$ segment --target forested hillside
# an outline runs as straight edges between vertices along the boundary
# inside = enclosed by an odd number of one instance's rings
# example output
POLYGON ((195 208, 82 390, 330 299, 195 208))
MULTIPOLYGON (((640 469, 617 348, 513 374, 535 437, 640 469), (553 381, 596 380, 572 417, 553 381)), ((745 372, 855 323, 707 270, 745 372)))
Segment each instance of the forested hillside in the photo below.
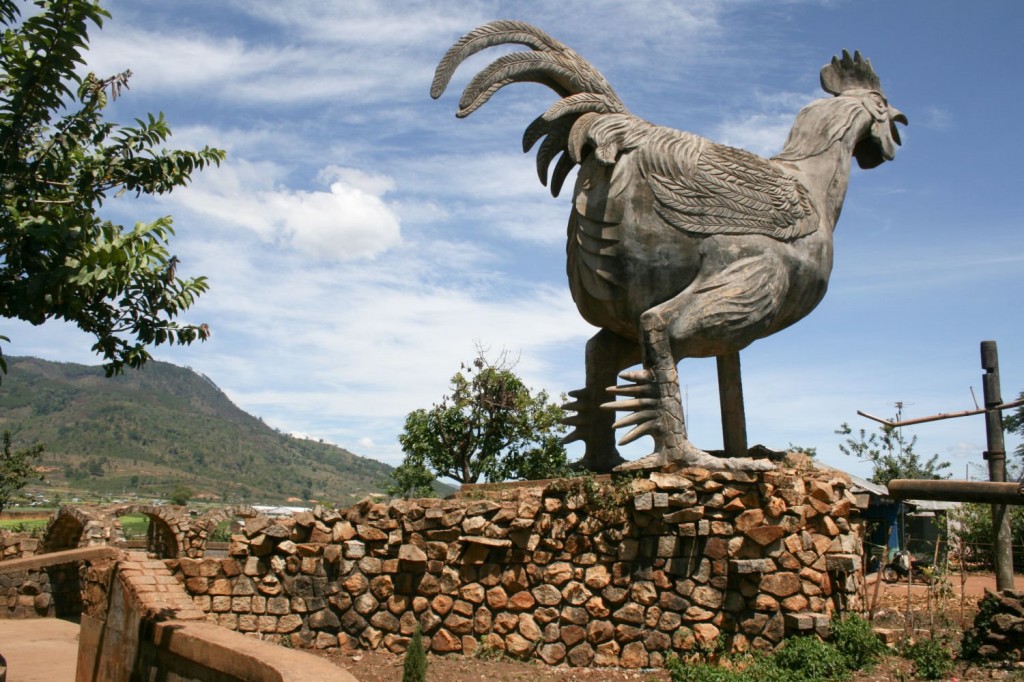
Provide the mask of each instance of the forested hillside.
POLYGON ((119 496, 133 492, 141 496, 164 497, 182 485, 196 496, 218 501, 283 502, 290 498, 345 505, 377 490, 375 483, 392 471, 390 466, 354 454, 342 448, 281 433, 235 406, 210 379, 186 368, 154 361, 122 376, 106 378, 101 367, 50 362, 32 358, 7 357, 9 371, 0 387, 0 428, 11 431, 16 447, 44 443, 45 451, 41 460, 48 486, 66 490, 68 495, 80 490, 119 496))

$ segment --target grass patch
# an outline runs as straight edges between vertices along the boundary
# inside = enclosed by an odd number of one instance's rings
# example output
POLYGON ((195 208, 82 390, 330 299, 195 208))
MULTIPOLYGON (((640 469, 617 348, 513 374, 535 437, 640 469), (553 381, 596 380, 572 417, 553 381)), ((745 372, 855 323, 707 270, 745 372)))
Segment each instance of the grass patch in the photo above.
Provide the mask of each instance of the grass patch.
POLYGON ((48 523, 49 519, 6 519, 0 520, 0 529, 12 532, 40 532, 45 529, 48 523))
POLYGON ((150 521, 148 517, 143 514, 127 514, 120 517, 120 521, 124 534, 126 538, 143 537, 147 535, 150 521))
MULTIPOLYGON (((725 660, 718 664, 707 661, 685 661, 671 654, 666 663, 673 682, 819 682, 823 681, 838 682, 851 679, 853 671, 867 668, 875 664, 885 653, 885 648, 872 631, 870 624, 858 616, 851 614, 833 621, 831 642, 824 642, 814 635, 791 637, 777 650, 770 654, 757 654, 725 660)), ((929 662, 935 657, 930 651, 921 656, 929 662)))

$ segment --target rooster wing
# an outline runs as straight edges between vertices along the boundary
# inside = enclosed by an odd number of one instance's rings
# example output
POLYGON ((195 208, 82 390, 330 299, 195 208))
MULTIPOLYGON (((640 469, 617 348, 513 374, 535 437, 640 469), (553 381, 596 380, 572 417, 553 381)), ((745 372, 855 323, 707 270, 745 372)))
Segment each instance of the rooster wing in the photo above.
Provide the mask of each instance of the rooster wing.
POLYGON ((579 185, 575 205, 583 216, 608 223, 621 222, 624 208, 622 202, 632 200, 631 183, 636 182, 654 197, 653 207, 658 217, 673 228, 691 235, 735 235, 760 234, 782 241, 790 241, 814 232, 819 225, 806 188, 795 178, 783 172, 773 162, 746 151, 714 143, 695 135, 653 125, 629 115, 614 114, 596 115, 578 121, 570 139, 582 139, 582 145, 569 151, 581 162, 591 149, 598 163, 616 168, 607 176, 610 186, 602 189, 593 177, 579 185), (595 192, 601 196, 601 201, 592 201, 595 192))

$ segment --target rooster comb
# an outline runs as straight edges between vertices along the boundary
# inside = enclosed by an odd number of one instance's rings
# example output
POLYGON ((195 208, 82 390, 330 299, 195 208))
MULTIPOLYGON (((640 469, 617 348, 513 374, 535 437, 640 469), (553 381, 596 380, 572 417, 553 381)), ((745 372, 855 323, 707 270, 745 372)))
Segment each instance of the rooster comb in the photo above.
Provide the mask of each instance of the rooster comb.
POLYGON ((873 68, 869 59, 863 58, 859 51, 855 51, 852 58, 848 51, 843 50, 841 58, 833 57, 830 63, 823 67, 820 74, 822 88, 827 92, 833 95, 838 95, 846 91, 854 89, 881 90, 880 80, 873 68))

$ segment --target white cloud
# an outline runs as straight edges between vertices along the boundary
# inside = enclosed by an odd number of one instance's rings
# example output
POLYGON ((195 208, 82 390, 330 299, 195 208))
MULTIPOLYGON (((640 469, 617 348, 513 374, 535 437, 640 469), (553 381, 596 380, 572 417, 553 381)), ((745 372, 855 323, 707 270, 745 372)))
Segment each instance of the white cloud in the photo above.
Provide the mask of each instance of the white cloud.
POLYGON ((106 31, 98 33, 92 41, 88 55, 88 68, 101 74, 115 73, 130 68, 134 75, 130 83, 133 89, 158 91, 173 89, 206 90, 209 96, 221 95, 225 84, 249 79, 263 72, 292 64, 297 60, 299 55, 270 48, 252 48, 238 38, 214 39, 204 34, 177 34, 173 26, 159 32, 118 25, 115 21, 106 31))
MULTIPOLYGON (((955 128, 955 122, 951 113, 947 109, 940 107, 932 106, 925 109, 921 118, 921 124, 926 128, 937 131, 947 131, 955 128)), ((915 116, 915 124, 917 117, 915 116)))
POLYGON ((720 125, 717 142, 750 151, 763 156, 771 156, 780 152, 792 126, 794 117, 790 114, 765 114, 755 113, 738 120, 729 120, 720 125))
POLYGON ((727 118, 716 127, 715 142, 747 150, 766 157, 774 155, 781 151, 797 115, 801 108, 814 100, 824 96, 822 92, 810 93, 786 91, 773 93, 756 93, 752 101, 756 108, 743 110, 727 118))
POLYGON ((235 161, 224 164, 217 172, 205 175, 192 187, 182 191, 178 199, 189 209, 227 223, 252 230, 264 241, 286 248, 297 249, 307 256, 321 260, 351 260, 374 257, 400 243, 400 222, 394 210, 382 198, 394 186, 390 179, 356 169, 333 167, 324 171, 322 178, 333 178, 328 191, 292 190, 275 182, 284 173, 272 164, 235 161))

